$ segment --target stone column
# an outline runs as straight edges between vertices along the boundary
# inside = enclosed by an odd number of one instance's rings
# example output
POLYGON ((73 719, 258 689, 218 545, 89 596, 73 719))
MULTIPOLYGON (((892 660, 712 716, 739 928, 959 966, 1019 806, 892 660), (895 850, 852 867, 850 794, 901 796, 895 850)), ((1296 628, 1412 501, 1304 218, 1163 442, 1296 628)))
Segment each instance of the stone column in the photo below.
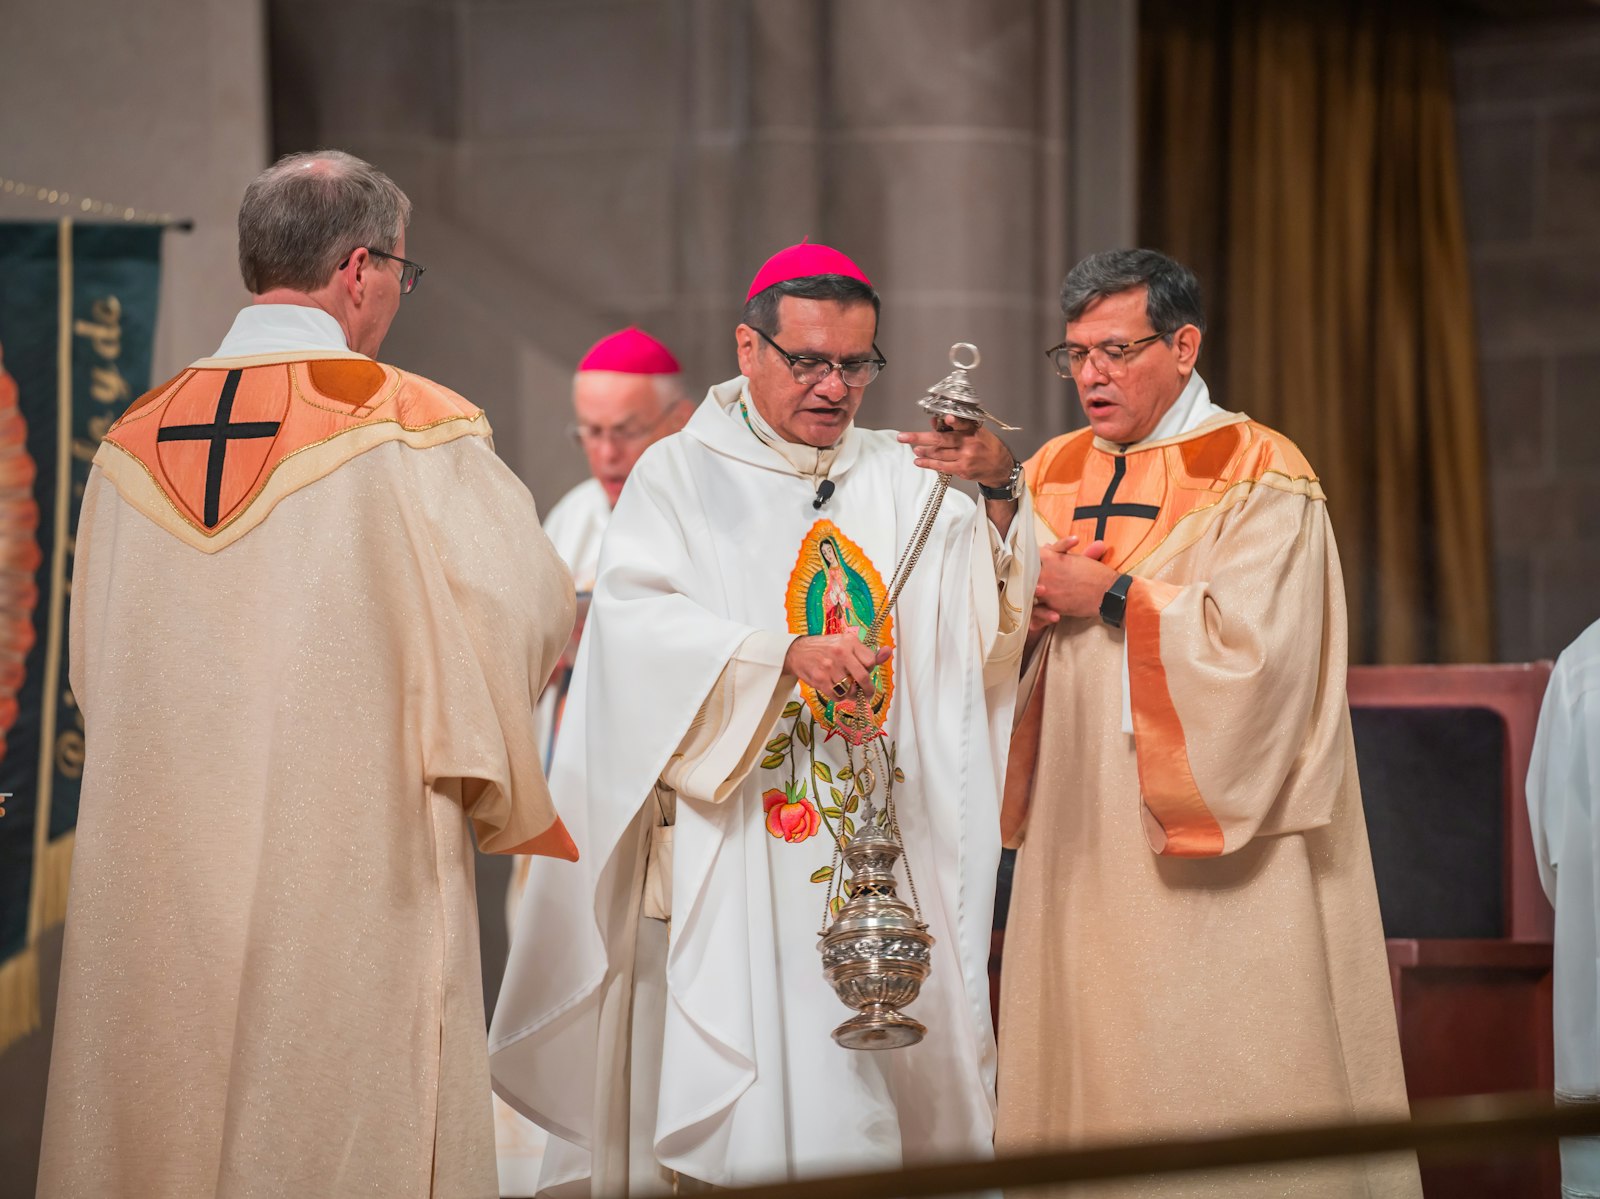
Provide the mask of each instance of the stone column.
POLYGON ((865 423, 900 426, 921 421, 913 401, 947 370, 950 343, 972 340, 985 355, 975 382, 996 408, 1026 429, 1015 441, 1022 453, 1062 426, 1066 387, 1049 372, 1040 352, 1059 338, 1053 297, 1064 265, 1065 54, 1068 7, 1064 0, 866 0, 749 5, 726 0, 699 0, 690 15, 694 86, 686 177, 691 189, 683 228, 687 299, 701 317, 700 360, 725 372, 732 367, 727 335, 748 280, 767 253, 803 238, 833 243, 857 259, 879 287, 885 306, 879 345, 892 365, 868 394, 865 423))

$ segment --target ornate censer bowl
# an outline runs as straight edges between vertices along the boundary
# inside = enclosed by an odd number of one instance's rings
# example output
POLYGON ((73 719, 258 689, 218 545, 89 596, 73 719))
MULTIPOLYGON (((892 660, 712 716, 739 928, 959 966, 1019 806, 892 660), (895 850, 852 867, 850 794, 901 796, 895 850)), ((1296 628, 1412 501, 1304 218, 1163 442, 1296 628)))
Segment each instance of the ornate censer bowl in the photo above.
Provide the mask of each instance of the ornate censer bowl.
POLYGON ((852 873, 852 892, 820 942, 825 976, 843 1003, 859 1012, 832 1032, 835 1042, 850 1049, 888 1049, 916 1044, 924 1038, 926 1027, 899 1010, 914 1000, 930 971, 933 939, 911 905, 897 898, 894 871, 903 847, 869 818, 842 853, 852 873))

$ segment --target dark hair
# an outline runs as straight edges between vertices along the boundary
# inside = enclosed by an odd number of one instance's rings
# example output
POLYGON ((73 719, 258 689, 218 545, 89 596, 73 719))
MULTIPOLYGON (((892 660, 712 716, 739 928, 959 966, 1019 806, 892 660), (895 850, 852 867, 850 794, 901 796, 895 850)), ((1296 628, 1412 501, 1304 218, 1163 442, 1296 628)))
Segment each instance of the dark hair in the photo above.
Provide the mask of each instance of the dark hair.
POLYGON ((1191 270, 1158 251, 1147 249, 1118 249, 1095 254, 1083 259, 1068 272, 1061 289, 1061 307, 1067 321, 1076 320, 1093 302, 1143 286, 1147 289, 1146 310, 1152 329, 1165 334, 1170 343, 1171 335, 1184 325, 1192 325, 1204 332, 1205 322, 1199 282, 1191 270))
POLYGON ((238 214, 239 264, 245 285, 254 295, 282 287, 308 293, 324 285, 343 258, 359 246, 389 254, 411 215, 411 202, 393 181, 365 161, 341 151, 325 150, 284 156, 255 179, 246 190, 238 214))
POLYGON ((872 287, 855 278, 838 274, 823 274, 781 281, 761 291, 747 301, 741 315, 741 322, 772 336, 778 333, 778 309, 781 298, 788 296, 804 299, 836 301, 843 304, 870 303, 873 309, 876 323, 880 310, 880 298, 872 287))

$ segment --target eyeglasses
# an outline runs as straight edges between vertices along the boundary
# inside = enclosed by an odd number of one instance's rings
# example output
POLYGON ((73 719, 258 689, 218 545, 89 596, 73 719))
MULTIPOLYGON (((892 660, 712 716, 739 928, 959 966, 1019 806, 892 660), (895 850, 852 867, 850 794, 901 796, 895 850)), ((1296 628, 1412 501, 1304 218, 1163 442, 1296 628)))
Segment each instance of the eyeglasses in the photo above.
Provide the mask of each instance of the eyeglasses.
MULTIPOLYGON (((393 261, 401 264, 400 281, 400 291, 402 295, 409 294, 414 291, 425 268, 420 264, 393 254, 376 250, 370 247, 357 247, 366 249, 371 257, 393 261)), ((342 270, 347 266, 354 251, 339 263, 337 269, 342 270)))
POLYGON ((579 422, 568 427, 568 435, 581 446, 588 448, 610 441, 620 449, 628 450, 647 442, 653 433, 672 412, 670 407, 645 424, 625 422, 619 426, 607 427, 579 422))
POLYGON ((1128 362, 1139 348, 1164 337, 1171 336, 1169 332, 1156 332, 1146 337, 1126 343, 1103 343, 1087 348, 1070 346, 1065 342, 1044 351, 1059 376, 1066 379, 1076 378, 1090 361, 1103 373, 1111 378, 1121 377, 1127 370, 1128 362))
POLYGON ((788 361, 794 381, 809 386, 820 383, 836 370, 847 387, 856 388, 865 387, 873 381, 887 364, 874 342, 872 349, 877 357, 838 363, 811 356, 793 354, 785 350, 761 329, 755 328, 756 332, 781 355, 788 361))

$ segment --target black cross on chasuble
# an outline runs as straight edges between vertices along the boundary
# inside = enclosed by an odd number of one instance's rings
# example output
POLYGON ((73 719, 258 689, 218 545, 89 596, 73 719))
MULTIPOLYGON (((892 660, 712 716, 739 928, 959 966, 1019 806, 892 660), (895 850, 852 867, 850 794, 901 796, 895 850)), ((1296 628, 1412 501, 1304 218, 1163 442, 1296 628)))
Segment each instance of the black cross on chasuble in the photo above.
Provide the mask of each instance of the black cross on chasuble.
POLYGON ((1114 457, 1113 475, 1099 505, 1075 507, 1074 520, 1095 519, 1096 523, 1094 538, 1099 541, 1105 537, 1109 518, 1121 516, 1134 517, 1155 521, 1161 510, 1156 505, 1114 502, 1115 493, 1126 473, 1126 456, 1118 455, 1114 457))
POLYGON ((282 423, 277 421, 266 421, 231 423, 231 413, 242 370, 237 368, 228 372, 221 392, 213 423, 200 425, 178 425, 160 428, 157 442, 210 440, 207 468, 203 521, 207 528, 214 528, 219 520, 220 498, 228 441, 267 438, 276 435, 282 423))

